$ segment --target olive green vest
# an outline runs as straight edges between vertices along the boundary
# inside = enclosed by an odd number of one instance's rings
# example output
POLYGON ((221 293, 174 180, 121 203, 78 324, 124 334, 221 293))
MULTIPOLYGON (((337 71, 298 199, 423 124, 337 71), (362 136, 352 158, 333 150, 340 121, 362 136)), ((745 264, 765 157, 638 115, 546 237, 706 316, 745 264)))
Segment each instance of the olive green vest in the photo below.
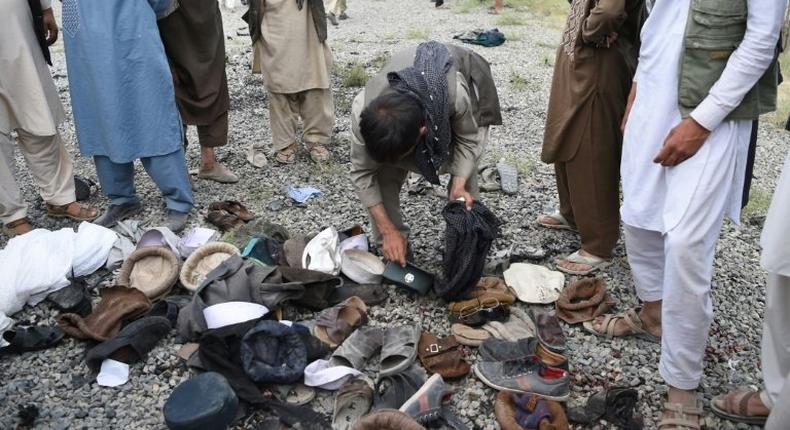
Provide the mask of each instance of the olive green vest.
MULTIPOLYGON (((747 0, 692 0, 685 33, 684 48, 681 60, 679 86, 679 107, 684 118, 688 117, 691 113, 707 96, 712 87, 720 78, 732 53, 743 40, 746 31, 748 11, 747 0)), ((756 119, 761 115, 776 110, 779 75, 778 61, 774 60, 758 83, 749 91, 741 103, 726 119, 756 119)))

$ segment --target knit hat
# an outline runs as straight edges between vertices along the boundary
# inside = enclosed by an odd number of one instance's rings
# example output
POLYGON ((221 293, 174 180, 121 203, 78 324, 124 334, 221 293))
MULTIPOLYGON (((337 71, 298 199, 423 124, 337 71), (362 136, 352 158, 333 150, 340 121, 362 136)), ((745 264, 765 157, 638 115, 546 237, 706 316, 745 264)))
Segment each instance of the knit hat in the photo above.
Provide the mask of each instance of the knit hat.
POLYGON ((200 247, 189 256, 185 262, 180 274, 180 279, 181 283, 187 290, 196 291, 207 275, 224 261, 233 255, 237 255, 241 252, 234 245, 223 242, 210 242, 200 247))
POLYGON ((180 259, 170 248, 159 246, 155 247, 145 247, 135 250, 122 264, 116 284, 140 290, 150 299, 154 301, 164 296, 170 291, 177 281, 180 265, 180 259))
POLYGON ((228 427, 236 417, 238 406, 238 399, 227 379, 218 373, 212 372, 207 372, 196 376, 178 385, 173 391, 163 407, 163 413, 165 422, 169 429, 178 430, 223 429, 228 427))
POLYGON ((570 324, 574 324, 592 320, 601 315, 609 311, 614 304, 614 300, 611 298, 606 290, 604 281, 599 278, 584 278, 572 284, 563 291, 556 303, 556 316, 570 324))

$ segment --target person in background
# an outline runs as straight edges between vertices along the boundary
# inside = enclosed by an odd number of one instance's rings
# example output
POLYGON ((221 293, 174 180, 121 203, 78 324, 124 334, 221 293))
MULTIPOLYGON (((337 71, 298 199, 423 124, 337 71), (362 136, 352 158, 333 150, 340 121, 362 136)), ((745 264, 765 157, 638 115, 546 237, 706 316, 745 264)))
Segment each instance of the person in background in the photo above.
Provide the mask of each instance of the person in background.
POLYGON ((325 9, 327 12, 327 19, 335 26, 339 25, 338 20, 345 20, 350 18, 346 13, 347 7, 347 0, 325 0, 325 9))
POLYGON ((201 149, 201 165, 197 177, 223 183, 238 183, 239 177, 216 160, 215 148, 228 145, 228 120, 229 98, 225 66, 225 37, 219 5, 216 0, 191 0, 182 2, 176 11, 157 21, 172 73, 177 103, 184 126, 184 145, 188 143, 186 136, 186 124, 196 125, 201 149))
MULTIPOLYGON (((251 0, 246 18, 249 25, 254 50, 253 73, 263 73, 265 87, 269 94, 269 114, 275 160, 283 165, 295 163, 300 144, 297 134, 297 121, 301 117, 304 128, 303 139, 310 158, 315 162, 325 162, 330 159, 329 144, 334 123, 334 107, 330 81, 332 54, 327 43, 326 16, 322 0, 251 0)), ((258 148, 252 147, 247 159, 257 166, 264 164, 256 161, 258 148)))
POLYGON ((177 233, 184 229, 188 215, 193 206, 193 196, 184 157, 183 129, 176 103, 172 77, 157 26, 157 14, 164 15, 172 11, 175 3, 169 0, 63 0, 63 27, 70 92, 77 135, 82 155, 93 157, 102 192, 112 201, 105 213, 94 222, 108 228, 144 210, 134 186, 134 160, 138 159, 164 195, 167 206, 165 226, 177 233))
POLYGON ((541 158, 543 162, 554 164, 560 206, 555 212, 540 215, 536 223, 547 228, 578 231, 581 241, 581 249, 559 260, 556 269, 574 275, 587 275, 609 265, 619 237, 620 228, 619 207, 619 174, 622 139, 621 125, 637 60, 639 33, 644 17, 644 0, 573 0, 561 44, 557 53, 541 158))
POLYGON ((752 122, 760 114, 775 110, 778 76, 777 43, 788 0, 678 0, 655 2, 642 32, 639 64, 632 88, 631 109, 627 108, 621 170, 623 201, 621 210, 628 258, 641 306, 618 315, 606 315, 585 324, 586 329, 606 337, 635 336, 661 343, 659 371, 669 388, 659 429, 699 429, 704 421, 696 392, 703 374, 705 350, 713 317, 711 286, 715 250, 725 215, 738 223, 752 122))
POLYGON ((27 207, 21 197, 15 174, 14 142, 11 135, 14 130, 17 135, 17 145, 47 206, 47 214, 52 217, 64 217, 79 221, 89 221, 95 219, 98 213, 95 208, 80 205, 76 201, 72 162, 57 127, 66 117, 56 88, 47 66, 50 61, 48 46, 56 42, 58 35, 58 29, 51 7, 51 0, 6 0, 0 14, 0 95, 0 219, 4 223, 9 234, 13 236, 29 232, 34 228, 27 217, 27 207))

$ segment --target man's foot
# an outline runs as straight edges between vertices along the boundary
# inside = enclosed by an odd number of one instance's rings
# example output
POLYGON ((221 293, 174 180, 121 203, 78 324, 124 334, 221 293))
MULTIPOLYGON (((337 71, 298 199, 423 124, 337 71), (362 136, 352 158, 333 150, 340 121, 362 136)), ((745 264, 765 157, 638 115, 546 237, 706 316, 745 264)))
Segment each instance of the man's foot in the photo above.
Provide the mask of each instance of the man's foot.
POLYGON ((343 12, 339 15, 339 19, 342 20, 346 20, 350 18, 346 13, 347 12, 343 12))
POLYGON ((558 270, 568 274, 580 276, 585 276, 611 265, 610 261, 591 254, 582 249, 556 261, 558 270))
POLYGON ((326 147, 326 145, 314 143, 308 143, 308 150, 310 157, 314 162, 319 163, 326 162, 330 160, 331 154, 326 147))
POLYGON ((183 231, 186 226, 187 218, 188 220, 189 213, 181 212, 174 210, 168 210, 166 219, 165 226, 173 232, 177 234, 183 231))
POLYGON ((697 399, 696 392, 689 390, 683 390, 670 386, 667 401, 664 405, 662 415, 658 425, 658 430, 701 430, 704 421, 702 417, 703 413, 703 408, 697 399))
POLYGON ((713 398, 711 402, 711 409, 714 414, 724 419, 736 422, 755 425, 764 425, 771 410, 763 403, 759 392, 746 388, 740 388, 736 390, 713 398))
POLYGON ((339 24, 334 13, 331 12, 327 14, 327 18, 333 26, 338 26, 339 24))
POLYGON ((68 218, 77 221, 92 221, 98 217, 98 210, 93 207, 83 205, 75 201, 65 205, 55 205, 47 204, 47 215, 54 218, 68 218))
POLYGON ((23 218, 7 223, 5 226, 9 236, 14 237, 27 233, 33 230, 33 226, 32 226, 27 218, 23 218))
POLYGON ((298 149, 298 144, 294 143, 281 150, 275 152, 275 159, 278 163, 285 164, 292 164, 296 161, 296 157, 298 149))
POLYGON ((537 224, 543 227, 554 229, 563 230, 577 231, 576 225, 571 224, 557 209, 555 212, 542 214, 536 220, 537 224))
POLYGON ((144 208, 140 202, 133 202, 131 203, 126 203, 119 205, 110 205, 104 214, 103 214, 93 222, 98 225, 108 228, 114 227, 117 223, 142 212, 144 208))
POLYGON ((201 168, 198 174, 198 178, 212 180, 221 183, 235 183, 239 181, 238 176, 222 164, 218 162, 214 162, 213 166, 209 169, 205 168, 201 168))
POLYGON ((655 343, 660 342, 660 338, 662 333, 660 315, 660 307, 658 316, 651 315, 642 308, 635 308, 619 314, 610 314, 602 315, 593 320, 584 323, 584 328, 594 334, 609 338, 618 337, 636 336, 655 343))

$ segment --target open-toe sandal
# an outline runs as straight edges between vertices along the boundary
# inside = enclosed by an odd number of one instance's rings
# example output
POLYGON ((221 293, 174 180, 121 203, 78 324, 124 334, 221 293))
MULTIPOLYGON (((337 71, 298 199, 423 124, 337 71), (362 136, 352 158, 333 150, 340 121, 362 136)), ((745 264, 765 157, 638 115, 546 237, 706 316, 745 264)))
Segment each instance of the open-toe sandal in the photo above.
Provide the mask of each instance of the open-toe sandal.
POLYGON ((68 212, 68 208, 74 202, 64 205, 55 205, 47 204, 47 216, 54 218, 66 218, 77 221, 92 221, 100 216, 97 209, 84 206, 78 203, 79 209, 78 213, 76 215, 68 212))
POLYGON ((421 334, 421 327, 414 325, 408 325, 387 329, 384 334, 384 341, 381 353, 380 376, 386 376, 398 373, 410 367, 415 360, 417 355, 417 349, 421 334))
POLYGON ((615 314, 605 314, 598 330, 594 325, 596 320, 584 322, 583 326, 589 333, 608 338, 633 336, 655 343, 660 343, 661 339, 647 331, 639 315, 640 308, 633 308, 623 313, 615 314), (615 335, 615 330, 616 324, 621 320, 628 326, 628 331, 620 335, 615 335))
POLYGON ((319 339, 333 348, 343 343, 346 338, 358 327, 367 323, 367 307, 363 301, 358 297, 354 296, 330 308, 324 310, 317 314, 315 320, 314 335, 319 339))

